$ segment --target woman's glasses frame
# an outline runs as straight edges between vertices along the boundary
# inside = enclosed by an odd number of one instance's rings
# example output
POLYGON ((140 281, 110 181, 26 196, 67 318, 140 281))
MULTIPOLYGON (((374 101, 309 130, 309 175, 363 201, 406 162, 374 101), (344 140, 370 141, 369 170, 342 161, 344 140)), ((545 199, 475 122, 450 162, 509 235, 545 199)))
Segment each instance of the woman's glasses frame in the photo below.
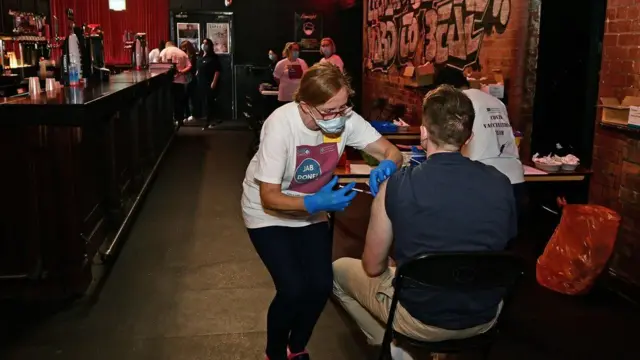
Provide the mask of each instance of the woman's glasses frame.
POLYGON ((340 108, 334 111, 322 111, 312 105, 308 105, 316 111, 320 116, 324 120, 331 120, 340 117, 349 115, 352 111, 354 106, 350 98, 347 103, 340 108))

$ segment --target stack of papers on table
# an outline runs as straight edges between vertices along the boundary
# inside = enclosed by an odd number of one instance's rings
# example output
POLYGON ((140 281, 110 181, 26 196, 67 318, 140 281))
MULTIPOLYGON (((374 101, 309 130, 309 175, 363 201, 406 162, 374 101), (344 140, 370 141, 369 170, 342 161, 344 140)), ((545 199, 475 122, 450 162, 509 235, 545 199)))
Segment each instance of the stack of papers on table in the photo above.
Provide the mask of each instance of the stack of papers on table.
MULTIPOLYGON (((372 169, 372 167, 366 164, 350 164, 350 173, 352 174, 365 175, 369 175, 372 169)), ((548 175, 548 173, 539 169, 527 165, 523 165, 525 175, 548 175)))
POLYGON ((524 175, 547 175, 548 173, 539 169, 530 166, 524 165, 523 164, 524 171, 524 175))
POLYGON ((372 167, 366 164, 351 164, 350 167, 350 173, 352 174, 356 174, 369 175, 371 171, 372 167))

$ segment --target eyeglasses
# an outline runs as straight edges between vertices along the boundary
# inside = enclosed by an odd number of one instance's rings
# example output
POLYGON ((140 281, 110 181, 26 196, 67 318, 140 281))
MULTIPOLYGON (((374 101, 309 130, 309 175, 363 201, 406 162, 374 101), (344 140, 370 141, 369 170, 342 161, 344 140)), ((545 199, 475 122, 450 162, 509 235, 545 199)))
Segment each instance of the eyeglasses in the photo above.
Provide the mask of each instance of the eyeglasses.
POLYGON ((347 103, 341 107, 337 109, 326 110, 322 110, 322 111, 317 108, 310 105, 320 116, 324 120, 329 120, 334 119, 338 117, 345 116, 349 115, 352 111, 354 106, 350 99, 349 99, 347 103))

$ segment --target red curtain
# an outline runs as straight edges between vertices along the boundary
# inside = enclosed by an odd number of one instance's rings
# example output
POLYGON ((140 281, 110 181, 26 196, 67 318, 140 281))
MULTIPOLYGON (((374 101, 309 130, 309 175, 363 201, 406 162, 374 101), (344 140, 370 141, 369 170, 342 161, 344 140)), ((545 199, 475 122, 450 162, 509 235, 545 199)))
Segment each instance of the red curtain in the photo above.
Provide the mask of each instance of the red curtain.
MULTIPOLYGON (((124 51, 123 35, 126 30, 134 32, 143 32, 147 33, 148 50, 155 48, 160 40, 167 40, 169 35, 169 0, 126 0, 126 11, 109 11, 108 0, 50 0, 51 14, 59 19, 59 36, 65 36, 69 34, 66 12, 68 8, 73 9, 76 24, 80 25, 84 23, 91 24, 101 24, 104 34, 105 60, 107 64, 128 64, 130 60, 129 53, 124 51)), ((50 20, 51 26, 53 26, 53 20, 50 20)), ((53 56, 60 56, 59 52, 53 56)))

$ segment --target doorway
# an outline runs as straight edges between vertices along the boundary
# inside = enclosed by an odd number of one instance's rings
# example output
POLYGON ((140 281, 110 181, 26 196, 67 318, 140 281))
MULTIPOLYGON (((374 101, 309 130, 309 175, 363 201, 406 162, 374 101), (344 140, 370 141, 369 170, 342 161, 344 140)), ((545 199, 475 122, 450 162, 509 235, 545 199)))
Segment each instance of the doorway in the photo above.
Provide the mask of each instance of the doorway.
POLYGON ((235 45, 234 40, 234 33, 233 12, 170 10, 170 38, 177 44, 184 40, 194 41, 198 50, 203 39, 208 38, 214 42, 214 51, 218 55, 221 66, 221 72, 219 80, 219 90, 216 107, 216 118, 223 121, 235 120, 234 113, 236 105, 235 92, 236 85, 233 74, 235 45), (192 31, 183 31, 187 28, 192 31))
POLYGON ((537 80, 533 111, 532 146, 531 153, 548 154, 556 151, 556 144, 561 144, 563 148, 579 157, 582 165, 589 167, 591 163, 594 134, 603 38, 606 15, 606 0, 543 0, 541 6, 539 48, 537 70, 537 80))

